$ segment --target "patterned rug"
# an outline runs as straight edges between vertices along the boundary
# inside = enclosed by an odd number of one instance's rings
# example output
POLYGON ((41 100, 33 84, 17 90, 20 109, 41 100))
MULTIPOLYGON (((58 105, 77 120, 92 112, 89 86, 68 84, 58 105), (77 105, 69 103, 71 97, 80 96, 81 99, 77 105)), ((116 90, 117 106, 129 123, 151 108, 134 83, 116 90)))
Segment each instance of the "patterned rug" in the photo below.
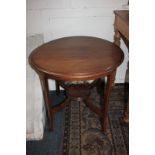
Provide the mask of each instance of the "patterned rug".
MULTIPOLYGON (((110 99, 109 112, 109 122, 108 131, 106 135, 101 132, 101 127, 100 122, 98 116, 87 108, 84 103, 73 102, 70 106, 59 112, 55 114, 54 119, 54 128, 53 132, 49 132, 46 125, 44 136, 43 140, 35 141, 27 141, 26 146, 26 155, 128 155, 128 125, 123 124, 121 120, 123 115, 124 106, 126 102, 127 104, 128 88, 123 84, 116 84, 112 91, 110 99)), ((58 97, 55 93, 55 90, 50 93, 54 106, 64 100, 65 96, 63 90, 58 97)), ((91 94, 91 98, 93 102, 96 106, 100 106, 101 99, 96 90, 97 89, 93 89, 91 94)))
MULTIPOLYGON (((62 149, 60 154, 65 155, 127 155, 129 154, 128 147, 129 143, 128 134, 129 130, 128 125, 124 124, 122 121, 123 112, 124 108, 124 104, 126 101, 127 95, 124 90, 124 85, 116 85, 113 90, 110 100, 109 113, 109 121, 107 133, 105 135, 101 130, 101 126, 99 117, 94 112, 90 111, 88 107, 83 103, 78 103, 80 102, 73 101, 71 105, 65 109, 64 118, 64 129, 62 143, 62 149)), ((91 99, 96 106, 100 107, 102 100, 95 89, 93 89, 91 93, 91 99)))

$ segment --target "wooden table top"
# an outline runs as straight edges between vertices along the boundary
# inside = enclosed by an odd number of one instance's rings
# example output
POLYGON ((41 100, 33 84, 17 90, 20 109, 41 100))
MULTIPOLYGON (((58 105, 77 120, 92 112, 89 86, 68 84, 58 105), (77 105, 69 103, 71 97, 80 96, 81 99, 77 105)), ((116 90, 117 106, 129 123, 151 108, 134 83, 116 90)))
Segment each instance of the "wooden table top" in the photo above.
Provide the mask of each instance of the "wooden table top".
POLYGON ((29 61, 32 67, 36 70, 42 73, 45 73, 51 76, 53 79, 69 81, 76 81, 83 80, 96 79, 106 75, 111 72, 115 70, 122 62, 124 58, 124 55, 121 49, 112 43, 108 41, 99 38, 82 36, 76 36, 72 37, 67 37, 51 41, 39 47, 32 52, 29 57, 29 61))

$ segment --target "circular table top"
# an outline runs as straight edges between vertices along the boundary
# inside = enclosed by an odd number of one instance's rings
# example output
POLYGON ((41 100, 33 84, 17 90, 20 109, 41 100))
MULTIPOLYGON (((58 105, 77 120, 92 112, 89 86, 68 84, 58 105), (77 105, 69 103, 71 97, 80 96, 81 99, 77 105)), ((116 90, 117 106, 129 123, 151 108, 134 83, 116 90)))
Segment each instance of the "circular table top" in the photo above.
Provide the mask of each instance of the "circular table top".
POLYGON ((51 41, 39 47, 32 52, 29 57, 29 61, 32 67, 37 71, 45 73, 49 75, 54 79, 60 80, 75 81, 83 80, 96 79, 108 74, 110 72, 115 70, 122 62, 124 58, 124 55, 121 49, 114 44, 108 41, 99 38, 82 36, 75 36, 73 37, 67 37, 51 41))

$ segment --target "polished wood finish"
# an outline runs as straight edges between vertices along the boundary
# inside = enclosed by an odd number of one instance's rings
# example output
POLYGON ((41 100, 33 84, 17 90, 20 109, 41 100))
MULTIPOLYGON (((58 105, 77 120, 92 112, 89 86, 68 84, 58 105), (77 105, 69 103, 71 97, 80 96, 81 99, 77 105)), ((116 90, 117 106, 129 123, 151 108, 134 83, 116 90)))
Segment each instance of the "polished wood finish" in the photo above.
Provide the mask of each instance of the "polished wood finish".
POLYGON ((108 119, 108 108, 109 100, 112 88, 114 85, 114 83, 116 72, 115 70, 113 73, 107 76, 107 82, 106 89, 104 97, 103 113, 102 122, 102 128, 104 132, 106 131, 108 119))
POLYGON ((36 69, 44 73, 49 75, 54 79, 68 81, 75 81, 93 79, 99 78, 114 70, 123 61, 123 54, 121 50, 115 45, 108 41, 101 39, 93 37, 82 37, 78 36, 80 37, 67 37, 52 41, 41 46, 32 52, 29 58, 30 64, 36 69))
POLYGON ((53 117, 54 113, 59 111, 66 106, 73 100, 78 100, 79 102, 84 101, 85 104, 90 107, 91 110, 98 114, 101 118, 102 125, 103 131, 106 131, 107 123, 108 116, 107 116, 109 100, 111 90, 113 85, 117 67, 121 64, 124 58, 124 55, 122 51, 119 47, 112 43, 103 39, 92 37, 77 36, 75 37, 67 37, 55 40, 45 44, 34 50, 29 57, 29 61, 31 65, 36 71, 39 74, 42 85, 42 88, 46 105, 47 112, 49 120, 49 129, 53 129, 53 117), (97 85, 101 82, 101 78, 107 76, 107 84, 106 91, 104 97, 104 103, 102 109, 97 108, 89 99, 90 93, 91 88, 97 85), (49 95, 48 84, 47 79, 50 78, 56 80, 56 87, 61 86, 66 90, 67 99, 59 105, 55 106, 51 106, 51 101, 49 95), (85 82, 81 84, 71 84, 67 85, 65 81, 72 81, 91 80, 95 80, 91 83, 85 82))
MULTIPOLYGON (((115 29, 114 42, 117 46, 120 46, 120 39, 122 38, 124 41, 128 49, 129 49, 129 11, 127 10, 122 10, 118 11, 114 11, 115 16, 114 31, 115 29)), ((124 117, 123 119, 125 123, 129 123, 129 101, 128 104, 126 108, 124 113, 124 117)), ((128 72, 128 69, 127 70, 128 72)))

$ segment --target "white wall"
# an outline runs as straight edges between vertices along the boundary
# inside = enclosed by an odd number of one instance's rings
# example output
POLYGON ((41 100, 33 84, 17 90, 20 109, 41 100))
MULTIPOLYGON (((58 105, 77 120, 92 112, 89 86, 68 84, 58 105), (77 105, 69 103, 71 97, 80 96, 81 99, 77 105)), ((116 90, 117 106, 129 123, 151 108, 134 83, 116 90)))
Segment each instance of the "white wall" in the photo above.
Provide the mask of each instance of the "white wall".
MULTIPOLYGON (((38 34, 43 34, 44 42, 58 38, 66 36, 79 35, 86 35, 98 37, 106 39, 110 41, 113 41, 114 30, 113 25, 114 21, 114 17, 113 10, 117 10, 124 9, 122 5, 127 4, 127 0, 27 0, 27 36, 38 34)), ((117 72, 116 79, 116 83, 123 83, 125 79, 125 74, 127 63, 128 57, 127 53, 127 49, 122 42, 121 47, 125 53, 125 59, 123 63, 119 68, 117 72)), ((50 86, 51 89, 55 89, 55 85, 51 81, 50 86)))

